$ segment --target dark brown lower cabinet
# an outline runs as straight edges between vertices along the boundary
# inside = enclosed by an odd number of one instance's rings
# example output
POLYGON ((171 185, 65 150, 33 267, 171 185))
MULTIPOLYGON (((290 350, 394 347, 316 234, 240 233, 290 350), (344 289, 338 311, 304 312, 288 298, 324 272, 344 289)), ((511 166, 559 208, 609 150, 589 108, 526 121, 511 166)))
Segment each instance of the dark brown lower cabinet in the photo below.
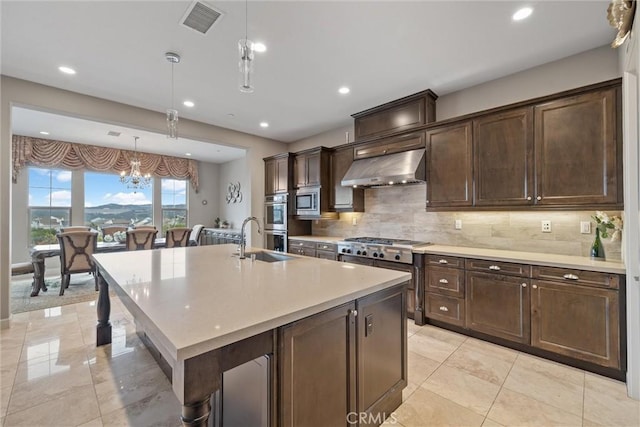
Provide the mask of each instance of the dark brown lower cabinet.
POLYGON ((476 272, 467 272, 465 281, 466 293, 466 328, 527 345, 530 339, 530 300, 529 283, 530 279, 526 278, 476 272))
POLYGON ((281 329, 279 337, 280 365, 279 375, 280 387, 280 425, 289 427, 316 426, 320 427, 329 426, 380 425, 402 402, 402 389, 407 385, 407 345, 405 301, 406 297, 406 285, 400 285, 368 296, 355 301, 298 321, 281 329))
POLYGON ((531 345, 539 348, 608 367, 620 368, 619 304, 618 291, 614 290, 593 288, 571 284, 566 284, 549 281, 535 280, 532 283, 531 299, 531 345))

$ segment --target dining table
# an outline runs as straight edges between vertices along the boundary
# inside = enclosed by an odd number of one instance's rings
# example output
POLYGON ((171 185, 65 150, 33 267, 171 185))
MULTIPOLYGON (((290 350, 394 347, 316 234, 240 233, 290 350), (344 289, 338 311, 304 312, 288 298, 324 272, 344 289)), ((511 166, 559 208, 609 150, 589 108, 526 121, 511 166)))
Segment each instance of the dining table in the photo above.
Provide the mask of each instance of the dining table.
MULTIPOLYGON (((30 296, 34 297, 39 295, 40 291, 46 292, 48 289, 45 283, 44 277, 45 269, 45 259, 51 257, 55 257, 60 255, 60 244, 55 244, 37 245, 33 246, 30 250, 31 261, 34 268, 34 275, 32 285, 32 291, 30 296)), ((125 242, 115 241, 110 242, 98 242, 95 253, 103 253, 125 251, 126 247, 125 242)), ((165 247, 165 238, 156 238, 154 242, 154 248, 161 248, 165 247)))

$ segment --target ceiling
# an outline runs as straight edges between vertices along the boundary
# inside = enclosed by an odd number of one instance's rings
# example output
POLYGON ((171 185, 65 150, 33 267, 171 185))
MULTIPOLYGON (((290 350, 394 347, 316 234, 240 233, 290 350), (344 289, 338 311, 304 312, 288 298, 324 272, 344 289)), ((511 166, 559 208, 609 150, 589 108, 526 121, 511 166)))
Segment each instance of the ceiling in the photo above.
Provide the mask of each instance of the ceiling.
MULTIPOLYGON (((616 34, 605 18, 608 1, 262 1, 248 2, 248 38, 265 43, 268 51, 255 54, 255 93, 248 94, 238 91, 238 40, 244 36, 245 3, 241 1, 205 1, 225 14, 205 36, 180 24, 191 1, 1 1, 1 68, 2 74, 161 112, 171 106, 171 67, 164 54, 168 51, 178 52, 183 60, 175 66, 175 106, 183 117, 289 143, 351 122, 350 114, 429 88, 440 96, 474 85, 610 43, 616 34), (524 21, 512 22, 511 15, 524 4, 534 7, 533 15, 524 21), (57 70, 63 64, 77 69, 75 76, 64 75, 57 70), (344 84, 352 89, 348 95, 339 95, 337 89, 344 84), (196 103, 194 108, 183 107, 182 102, 187 99, 196 103), (271 125, 263 130, 259 122, 267 121, 271 125)), ((47 115, 19 113, 17 123, 26 134, 40 131, 39 119, 47 120, 47 115)))

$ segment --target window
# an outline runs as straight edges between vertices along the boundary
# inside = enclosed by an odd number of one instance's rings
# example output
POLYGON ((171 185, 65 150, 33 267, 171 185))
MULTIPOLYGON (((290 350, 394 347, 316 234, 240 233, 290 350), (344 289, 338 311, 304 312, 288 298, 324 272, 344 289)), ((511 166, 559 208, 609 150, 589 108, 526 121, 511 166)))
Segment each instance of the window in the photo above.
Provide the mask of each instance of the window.
POLYGON ((119 175, 115 174, 84 171, 85 185, 85 225, 98 229, 105 225, 136 225, 153 224, 153 213, 152 202, 153 186, 136 190, 129 189, 120 182, 119 175))
POLYGON ((30 245, 57 243, 56 234, 62 226, 70 226, 71 212, 71 184, 72 172, 66 170, 28 167, 29 191, 28 197, 30 230, 30 245))
POLYGON ((162 189, 161 193, 162 213, 162 233, 164 234, 167 229, 177 227, 186 227, 187 223, 187 180, 163 179, 161 181, 162 189))

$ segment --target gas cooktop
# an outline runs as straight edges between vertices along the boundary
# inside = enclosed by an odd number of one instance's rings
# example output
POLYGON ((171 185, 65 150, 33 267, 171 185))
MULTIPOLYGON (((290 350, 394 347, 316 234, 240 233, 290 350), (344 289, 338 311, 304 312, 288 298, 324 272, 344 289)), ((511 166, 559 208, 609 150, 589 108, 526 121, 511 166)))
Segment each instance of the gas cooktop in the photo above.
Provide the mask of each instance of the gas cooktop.
POLYGON ((412 263, 412 251, 415 247, 428 244, 427 242, 423 242, 404 239, 395 239, 375 237, 355 237, 343 239, 345 240, 338 243, 338 253, 343 256, 354 256, 410 264, 412 263))
POLYGON ((344 241, 347 242, 352 242, 368 244, 385 245, 392 245, 415 246, 427 244, 427 242, 414 241, 405 239, 396 239, 376 237, 354 237, 350 238, 345 238, 344 241))

